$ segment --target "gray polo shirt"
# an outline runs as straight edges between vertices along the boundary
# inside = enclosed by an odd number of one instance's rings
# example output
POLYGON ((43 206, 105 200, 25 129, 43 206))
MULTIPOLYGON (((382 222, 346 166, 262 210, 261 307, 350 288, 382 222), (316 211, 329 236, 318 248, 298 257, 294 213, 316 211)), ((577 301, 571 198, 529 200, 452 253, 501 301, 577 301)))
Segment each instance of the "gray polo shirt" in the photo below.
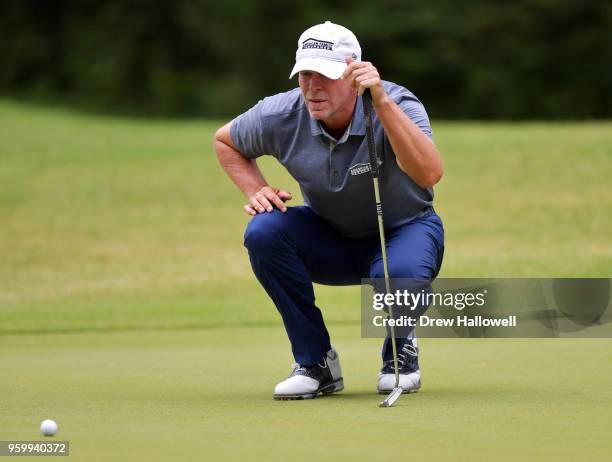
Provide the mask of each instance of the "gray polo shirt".
MULTIPOLYGON (((249 110, 232 121, 230 133, 234 144, 244 157, 252 159, 264 155, 272 155, 282 164, 299 184, 306 204, 315 212, 341 233, 349 237, 362 237, 377 234, 378 229, 372 179, 369 168, 369 161, 361 97, 357 99, 357 103, 351 124, 341 139, 337 140, 327 134, 318 121, 311 117, 305 105, 300 89, 296 89, 265 98, 249 110)), ((380 167, 380 182, 385 228, 393 228, 411 221, 433 204, 433 188, 423 189, 398 167, 394 153, 379 121, 374 116, 374 129, 377 151, 382 163, 380 167)), ((396 84, 384 81, 383 85, 388 94, 420 129, 431 138, 432 134, 427 114, 422 104, 410 91, 396 84)))

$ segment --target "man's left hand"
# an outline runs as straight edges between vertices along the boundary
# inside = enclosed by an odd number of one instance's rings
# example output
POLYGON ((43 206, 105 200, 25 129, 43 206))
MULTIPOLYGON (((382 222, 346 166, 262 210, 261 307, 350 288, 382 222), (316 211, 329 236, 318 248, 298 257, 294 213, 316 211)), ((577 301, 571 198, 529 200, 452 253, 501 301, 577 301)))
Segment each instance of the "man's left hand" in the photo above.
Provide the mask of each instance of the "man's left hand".
POLYGON ((355 90, 359 96, 363 95, 366 88, 370 89, 373 105, 376 106, 382 103, 388 97, 384 89, 377 69, 371 62, 361 61, 355 61, 350 58, 346 58, 347 67, 341 77, 341 78, 349 83, 355 90))

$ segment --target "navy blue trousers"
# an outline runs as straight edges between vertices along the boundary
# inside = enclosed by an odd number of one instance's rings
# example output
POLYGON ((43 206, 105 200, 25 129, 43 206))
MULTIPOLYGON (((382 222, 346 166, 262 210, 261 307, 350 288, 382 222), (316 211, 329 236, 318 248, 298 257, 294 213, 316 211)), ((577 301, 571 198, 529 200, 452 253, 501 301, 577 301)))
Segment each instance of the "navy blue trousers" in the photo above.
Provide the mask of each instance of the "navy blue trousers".
MULTIPOLYGON (((292 348, 295 360, 302 365, 316 364, 330 348, 330 340, 321 311, 315 304, 313 282, 326 285, 359 285, 363 278, 385 278, 378 234, 365 238, 348 238, 340 234, 307 206, 288 207, 284 214, 275 208, 273 212, 259 214, 253 217, 246 228, 244 244, 248 250, 253 271, 281 314, 292 348)), ((444 252, 444 232, 441 220, 432 209, 423 216, 396 228, 386 230, 386 242, 390 278, 433 280, 439 272, 444 252)), ((391 341, 388 337, 384 342, 382 354, 384 361, 392 357, 391 341)))

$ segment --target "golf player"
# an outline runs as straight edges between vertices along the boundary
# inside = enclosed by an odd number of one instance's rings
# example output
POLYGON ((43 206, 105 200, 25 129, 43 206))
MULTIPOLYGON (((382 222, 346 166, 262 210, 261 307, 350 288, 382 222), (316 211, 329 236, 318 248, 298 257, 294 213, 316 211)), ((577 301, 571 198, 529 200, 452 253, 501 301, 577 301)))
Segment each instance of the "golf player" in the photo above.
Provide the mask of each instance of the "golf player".
MULTIPOLYGON (((265 98, 217 131, 214 142, 219 162, 227 174, 249 200, 243 209, 252 217, 246 228, 244 239, 254 273, 280 313, 289 338, 296 363, 289 377, 275 386, 274 399, 302 399, 340 391, 344 386, 338 354, 332 346, 320 309, 315 303, 313 282, 328 285, 359 285, 363 278, 384 278, 384 274, 361 96, 366 89, 370 91, 374 112, 374 133, 376 149, 380 158, 380 185, 384 216, 389 273, 391 278, 409 278, 432 281, 439 272, 444 252, 444 234, 442 222, 433 209, 433 187, 442 177, 442 163, 432 137, 428 116, 421 102, 407 88, 382 80, 373 63, 361 61, 361 48, 355 35, 344 27, 328 21, 307 29, 299 38, 295 62, 289 78, 298 75, 299 88, 265 98), (289 207, 285 204, 293 197, 289 191, 267 183, 256 162, 261 155, 273 155, 299 184, 306 205, 289 207)), ((417 391, 421 385, 417 343, 414 333, 397 339, 399 382, 404 392, 417 391)), ((386 337, 382 350, 382 365, 377 380, 378 393, 389 393, 395 386, 395 370, 390 339, 386 337)))

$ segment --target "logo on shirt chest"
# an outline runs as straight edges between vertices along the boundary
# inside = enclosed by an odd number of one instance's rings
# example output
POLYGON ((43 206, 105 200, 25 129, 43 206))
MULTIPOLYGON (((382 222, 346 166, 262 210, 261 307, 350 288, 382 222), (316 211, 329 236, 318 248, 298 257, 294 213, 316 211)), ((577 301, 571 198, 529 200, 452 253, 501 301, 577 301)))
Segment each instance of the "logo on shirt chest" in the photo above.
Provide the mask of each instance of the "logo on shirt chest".
POLYGON ((349 169, 351 175, 355 176, 370 172, 371 171, 370 164, 368 163, 359 163, 352 166, 349 169))

